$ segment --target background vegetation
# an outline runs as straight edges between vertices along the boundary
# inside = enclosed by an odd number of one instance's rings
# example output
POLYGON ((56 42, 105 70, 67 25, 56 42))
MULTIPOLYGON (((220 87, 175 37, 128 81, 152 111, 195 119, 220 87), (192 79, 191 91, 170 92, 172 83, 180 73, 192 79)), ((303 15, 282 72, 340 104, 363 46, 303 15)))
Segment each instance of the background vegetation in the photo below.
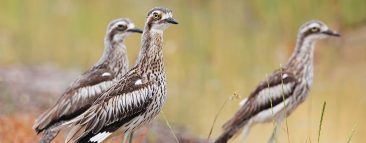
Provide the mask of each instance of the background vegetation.
MULTIPOLYGON (((314 85, 308 99, 288 119, 290 141, 288 141, 285 130, 280 131, 279 142, 316 142, 317 133, 323 101, 328 101, 323 123, 321 142, 345 143, 356 123, 357 129, 351 142, 364 142, 366 131, 366 96, 365 92, 366 80, 366 0, 311 0, 303 1, 283 0, 279 1, 267 0, 181 0, 177 1, 161 0, 148 1, 138 0, 131 1, 113 0, 100 1, 96 0, 0 0, 0 70, 17 66, 51 65, 65 71, 75 70, 80 71, 86 70, 98 60, 103 50, 103 39, 107 23, 114 18, 127 17, 133 20, 138 27, 143 27, 146 14, 153 6, 164 6, 172 9, 175 18, 179 21, 179 25, 170 27, 165 33, 164 53, 168 78, 168 100, 164 108, 165 113, 172 124, 179 124, 201 137, 206 138, 215 115, 224 101, 235 92, 243 98, 249 95, 259 81, 273 70, 286 62, 293 49, 298 28, 303 23, 312 19, 322 20, 332 28, 343 34, 341 38, 334 38, 319 42, 316 49, 316 60, 314 85)), ((34 103, 35 109, 22 109, 11 106, 20 100, 11 100, 7 96, 20 96, 17 94, 11 95, 6 92, 8 88, 1 88, 0 93, 0 113, 0 140, 7 142, 34 142, 36 135, 31 129, 34 118, 53 103, 59 95, 47 94, 35 96, 42 99, 49 99, 46 105, 34 103)), ((254 126, 249 138, 249 142, 265 142, 270 136, 272 124, 254 126)), ((221 131, 220 127, 238 108, 238 100, 234 100, 227 105, 219 117, 213 134, 214 138, 221 131)), ((129 52, 129 59, 133 65, 140 46, 140 36, 134 35, 126 41, 129 52)), ((0 76, 0 85, 4 78, 0 76)), ((20 78, 16 80, 27 80, 27 78, 20 78)), ((62 84, 61 91, 67 84, 62 84)), ((235 142, 241 141, 239 136, 235 142)), ((49 88, 44 83, 44 89, 49 88)), ((70 83, 71 79, 64 80, 70 83)))

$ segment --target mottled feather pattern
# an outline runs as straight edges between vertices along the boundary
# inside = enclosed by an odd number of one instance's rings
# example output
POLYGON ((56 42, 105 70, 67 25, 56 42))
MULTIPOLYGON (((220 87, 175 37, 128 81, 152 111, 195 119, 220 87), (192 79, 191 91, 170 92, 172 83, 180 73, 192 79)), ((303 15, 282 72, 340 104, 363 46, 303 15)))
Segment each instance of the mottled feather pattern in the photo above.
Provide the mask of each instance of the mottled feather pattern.
MULTIPOLYGON (((155 93, 165 93, 159 87, 157 83, 152 81, 139 85, 135 85, 136 80, 141 79, 141 76, 136 75, 133 68, 131 72, 127 73, 118 83, 113 86, 100 97, 96 100, 93 106, 87 110, 81 119, 76 122, 84 128, 74 137, 69 137, 73 140, 83 140, 83 137, 88 137, 92 138, 91 134, 95 135, 108 129, 110 125, 112 125, 117 122, 123 122, 126 124, 122 125, 122 132, 125 132, 129 130, 133 130, 147 122, 153 120, 152 116, 156 116, 159 111, 160 111, 161 107, 160 105, 152 105, 151 103, 160 100, 161 96, 155 93), (136 115, 133 113, 139 113, 135 118, 129 119, 129 115, 136 115)), ((159 102, 162 104, 165 102, 159 102)))
POLYGON ((281 69, 277 70, 269 77, 267 79, 262 81, 246 100, 248 100, 241 107, 231 120, 224 124, 223 129, 227 130, 231 128, 235 128, 238 124, 243 122, 258 114, 260 112, 264 110, 270 109, 270 108, 275 106, 283 101, 283 97, 285 99, 289 98, 292 94, 293 90, 296 86, 295 86, 297 81, 292 73, 285 71, 281 68, 281 69), (287 77, 283 78, 286 73, 287 77), (267 97, 273 97, 272 99, 267 97))
MULTIPOLYGON (((58 100, 55 105, 40 116, 35 122, 33 128, 39 133, 47 129, 51 129, 51 125, 52 126, 61 122, 67 121, 83 113, 86 109, 90 107, 96 98, 110 87, 120 78, 128 71, 128 63, 127 50, 124 44, 123 45, 123 40, 118 42, 112 41, 115 39, 108 39, 111 37, 113 38, 113 33, 106 33, 105 40, 105 47, 104 52, 102 56, 99 60, 92 68, 85 72, 76 79, 68 88, 62 95, 58 100)), ((113 22, 117 22, 124 19, 120 19, 113 22)), ((58 132, 53 136, 55 137, 58 132)), ((52 139, 51 140, 46 142, 50 142, 52 139)))
POLYGON ((104 81, 109 81, 115 78, 115 74, 118 74, 118 71, 114 71, 109 67, 108 63, 103 63, 103 64, 95 66, 86 72, 81 75, 74 83, 72 83, 68 90, 65 92, 68 93, 73 92, 78 89, 81 88, 95 85, 104 81), (104 73, 109 73, 112 75, 110 76, 103 76, 104 73))
POLYGON ((110 136, 115 133, 121 133, 132 132, 150 122, 154 119, 161 110, 165 102, 166 94, 166 81, 162 50, 163 42, 163 32, 171 23, 167 22, 163 23, 158 20, 165 21, 165 19, 153 19, 152 13, 154 12, 162 14, 164 18, 171 18, 172 15, 170 9, 160 8, 154 8, 149 13, 145 25, 144 31, 142 35, 142 46, 135 66, 128 72, 115 84, 100 96, 87 111, 80 116, 69 122, 64 124, 65 125, 74 124, 72 131, 68 136, 66 142, 85 142, 96 141, 101 142, 110 136))
POLYGON ((296 102, 300 95, 305 95, 302 93, 298 92, 301 87, 301 83, 303 80, 299 79, 295 73, 291 70, 285 67, 277 70, 272 73, 269 77, 262 81, 246 100, 245 102, 232 118, 223 125, 224 132, 221 135, 215 142, 217 143, 221 143, 225 142, 243 128, 245 127, 245 130, 248 130, 247 126, 252 126, 250 125, 256 122, 266 122, 271 121, 271 119, 277 116, 281 116, 281 114, 285 108, 288 114, 296 108, 298 104, 293 104, 291 103, 296 102))
MULTIPOLYGON (((288 62, 285 66, 274 72, 271 76, 264 80, 259 84, 254 92, 252 92, 248 98, 243 100, 242 105, 235 115, 223 126, 224 132, 214 141, 217 143, 225 143, 236 134, 242 127, 247 134, 250 127, 255 123, 267 122, 273 119, 276 120, 276 126, 281 123, 282 120, 288 116, 304 101, 308 94, 313 81, 314 55, 314 45, 316 41, 325 37, 324 32, 329 32, 329 28, 325 24, 320 21, 310 21, 302 25, 300 29, 299 29, 296 46, 288 62), (318 26, 316 31, 312 30, 314 26, 318 26)), ((339 36, 339 34, 333 32, 333 36, 339 36)))
POLYGON ((113 72, 109 70, 108 66, 99 65, 86 72, 82 75, 70 86, 57 102, 57 104, 47 112, 48 115, 45 114, 40 116, 41 117, 49 118, 48 121, 41 121, 42 118, 37 119, 36 122, 44 124, 42 126, 38 126, 39 132, 57 122, 70 119, 74 117, 81 112, 90 106, 96 98, 96 96, 108 89, 113 83, 114 76, 106 77, 102 77, 102 73, 107 72, 113 72))

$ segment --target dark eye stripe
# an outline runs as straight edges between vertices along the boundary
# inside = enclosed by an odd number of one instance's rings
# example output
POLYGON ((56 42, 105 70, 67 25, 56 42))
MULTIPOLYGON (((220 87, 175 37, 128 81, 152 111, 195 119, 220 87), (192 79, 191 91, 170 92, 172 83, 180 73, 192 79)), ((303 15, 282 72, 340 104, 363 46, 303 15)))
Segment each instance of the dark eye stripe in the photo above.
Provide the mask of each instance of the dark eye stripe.
POLYGON ((316 32, 319 32, 320 30, 321 29, 317 27, 313 27, 309 30, 314 33, 316 32))
POLYGON ((117 25, 116 29, 120 31, 123 31, 127 29, 127 26, 122 24, 118 24, 120 25, 117 25))

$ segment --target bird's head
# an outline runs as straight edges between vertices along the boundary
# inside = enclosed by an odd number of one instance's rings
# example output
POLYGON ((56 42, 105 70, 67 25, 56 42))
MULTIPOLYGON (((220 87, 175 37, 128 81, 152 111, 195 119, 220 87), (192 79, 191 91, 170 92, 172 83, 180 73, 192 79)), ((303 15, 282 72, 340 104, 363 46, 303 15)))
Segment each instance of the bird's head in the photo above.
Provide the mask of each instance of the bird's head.
POLYGON ((109 39, 113 41, 118 41, 116 42, 122 41, 128 36, 133 33, 140 33, 144 32, 140 29, 135 27, 134 23, 130 20, 126 18, 119 18, 121 19, 117 19, 110 22, 108 26, 107 33, 109 39))
POLYGON ((148 12, 147 19, 146 28, 149 30, 155 30, 160 31, 164 30, 170 26, 172 24, 178 24, 178 23, 172 16, 172 12, 170 9, 158 7, 156 7, 154 8, 148 12))
POLYGON ((310 41, 323 39, 329 37, 339 37, 340 35, 340 34, 330 29, 327 25, 322 22, 318 20, 311 20, 302 25, 300 29, 299 30, 300 37, 306 40, 310 40, 310 41))

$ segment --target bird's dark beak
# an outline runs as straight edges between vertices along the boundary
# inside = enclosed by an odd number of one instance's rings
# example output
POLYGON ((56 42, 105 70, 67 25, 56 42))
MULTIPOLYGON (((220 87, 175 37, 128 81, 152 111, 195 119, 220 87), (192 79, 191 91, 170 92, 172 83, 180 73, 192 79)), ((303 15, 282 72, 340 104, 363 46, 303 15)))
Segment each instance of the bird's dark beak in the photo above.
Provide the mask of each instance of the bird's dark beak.
POLYGON ((172 24, 178 24, 178 23, 174 18, 168 17, 170 18, 165 19, 166 22, 172 24))
POLYGON ((327 30, 321 33, 331 36, 339 37, 342 36, 338 33, 331 30, 327 30))
POLYGON ((128 29, 127 32, 138 33, 143 33, 143 30, 142 30, 138 28, 131 28, 133 29, 128 29))

